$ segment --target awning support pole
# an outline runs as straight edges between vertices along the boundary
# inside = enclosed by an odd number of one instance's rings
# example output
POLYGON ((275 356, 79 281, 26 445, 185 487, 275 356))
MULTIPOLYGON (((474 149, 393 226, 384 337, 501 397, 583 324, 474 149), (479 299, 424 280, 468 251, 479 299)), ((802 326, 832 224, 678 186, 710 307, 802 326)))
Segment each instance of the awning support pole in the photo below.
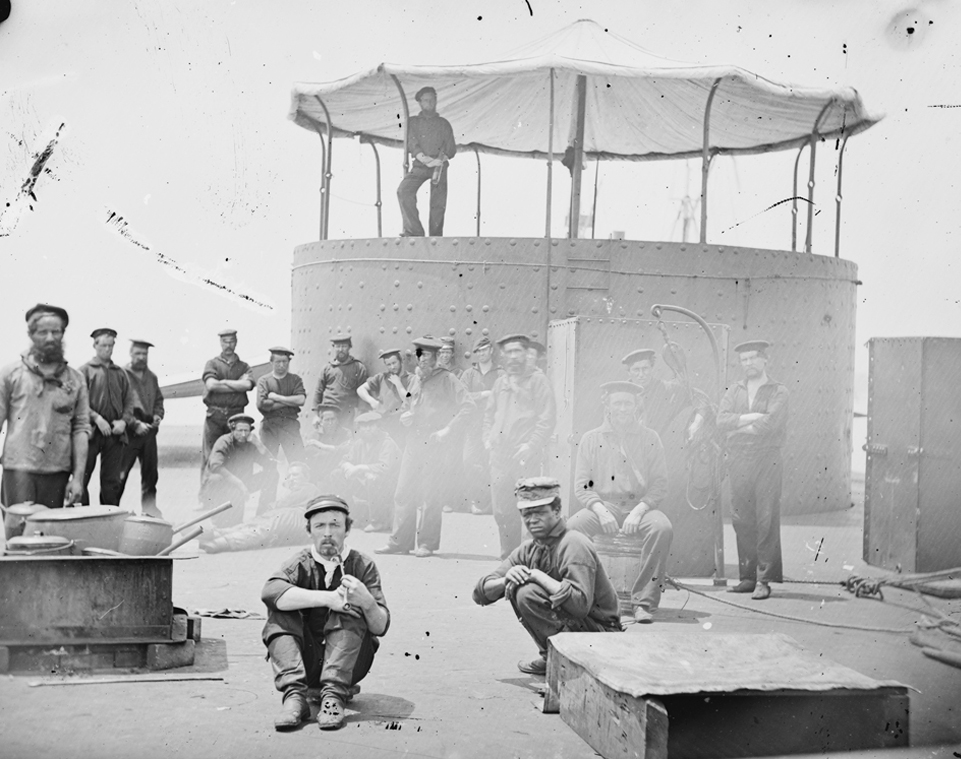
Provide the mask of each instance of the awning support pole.
POLYGON ((323 225, 321 239, 328 240, 329 224, 330 188, 332 173, 331 169, 332 165, 332 126, 329 111, 322 99, 315 94, 315 98, 321 106, 325 114, 326 136, 326 162, 324 174, 324 182, 322 190, 324 211, 322 223, 323 225))
POLYGON ((791 196, 792 200, 792 205, 791 209, 792 217, 791 246, 792 253, 797 251, 797 224, 798 210, 797 206, 798 190, 798 175, 800 158, 806 145, 802 145, 798 150, 794 166, 792 192, 791 196))
POLYGON ((319 191, 319 229, 318 240, 324 240, 325 216, 325 205, 324 201, 325 195, 326 153, 326 146, 324 134, 318 131, 321 147, 321 183, 319 191))
POLYGON ((595 171, 594 186, 593 201, 591 221, 591 240, 595 239, 595 227, 598 192, 598 181, 600 158, 598 157, 595 164, 595 171))
POLYGON ((479 151, 474 147, 474 151, 477 163, 477 196, 476 219, 476 236, 480 238, 481 230, 481 208, 482 186, 482 169, 479 151))
POLYGON ((815 171, 816 145, 819 133, 820 122, 828 110, 833 104, 833 99, 830 99, 823 107, 816 120, 811 134, 809 143, 810 149, 810 157, 808 188, 808 204, 807 225, 805 247, 805 253, 812 254, 812 248, 814 205, 815 171))
POLYGON ((410 115, 408 103, 404 90, 397 76, 392 74, 391 77, 397 87, 401 100, 403 113, 404 135, 404 142, 402 150, 403 156, 402 162, 404 177, 409 172, 409 160, 407 147, 409 143, 409 121, 410 115))
POLYGON ((711 158, 710 153, 710 116, 713 102, 718 88, 721 82, 721 78, 716 78, 712 85, 708 97, 705 110, 703 131, 702 162, 701 210, 700 231, 700 243, 705 244, 707 240, 707 215, 708 181, 711 158))
POLYGON ((548 145, 547 178, 546 225, 545 234, 545 238, 550 239, 551 235, 552 189, 552 173, 554 157, 553 144, 555 100, 554 83, 554 70, 552 67, 549 72, 549 101, 550 105, 549 116, 548 145))
POLYGON ((845 134, 840 147, 838 161, 838 173, 836 199, 836 219, 835 242, 835 257, 839 258, 841 223, 842 197, 842 182, 843 160, 844 152, 849 135, 845 134))
POLYGON ((375 143, 367 137, 361 136, 361 142, 367 142, 372 148, 375 159, 376 171, 376 200, 375 204, 377 215, 377 236, 382 238, 382 192, 381 169, 381 164, 378 151, 375 143))
POLYGON ((585 122, 586 112, 586 94, 587 82, 586 75, 578 75, 576 83, 576 113, 571 195, 568 239, 578 239, 581 202, 582 162, 583 164, 585 122))

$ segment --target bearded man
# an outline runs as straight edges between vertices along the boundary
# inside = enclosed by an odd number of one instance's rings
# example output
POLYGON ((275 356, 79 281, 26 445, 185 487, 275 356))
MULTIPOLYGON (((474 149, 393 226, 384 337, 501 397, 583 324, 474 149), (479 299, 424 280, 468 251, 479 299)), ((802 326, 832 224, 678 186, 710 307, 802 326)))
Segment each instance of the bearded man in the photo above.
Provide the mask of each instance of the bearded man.
POLYGON ((0 370, 0 428, 7 424, 2 456, 2 503, 7 506, 30 501, 53 509, 81 501, 90 429, 90 411, 86 381, 80 372, 68 366, 63 353, 63 336, 69 321, 67 311, 54 305, 38 304, 26 312, 27 331, 32 345, 17 361, 0 370))

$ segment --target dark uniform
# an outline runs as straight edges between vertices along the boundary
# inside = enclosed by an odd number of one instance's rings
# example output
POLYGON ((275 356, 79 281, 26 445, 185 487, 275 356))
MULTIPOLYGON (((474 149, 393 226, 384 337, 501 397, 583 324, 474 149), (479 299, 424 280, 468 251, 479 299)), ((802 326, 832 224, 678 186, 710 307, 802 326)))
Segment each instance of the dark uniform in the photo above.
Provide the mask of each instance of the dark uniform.
MULTIPOLYGON (((460 451, 444 441, 436 442, 430 438, 432 434, 446 428, 453 437, 465 423, 474 405, 462 383, 448 370, 435 366, 429 377, 417 376, 411 386, 411 424, 402 459, 396 492, 393 531, 382 553, 401 553, 417 547, 429 554, 439 549, 445 491, 428 483, 429 472, 448 472, 460 451), (424 507, 419 527, 417 523, 417 513, 424 507)), ((413 342, 421 350, 439 351, 440 343, 424 338, 413 342)))
POLYGON ((141 506, 143 514, 160 518, 161 514, 157 507, 158 459, 158 425, 164 417, 164 401, 157 377, 149 368, 144 368, 142 380, 128 363, 124 369, 135 395, 134 415, 135 419, 151 427, 143 436, 128 431, 128 443, 123 452, 122 477, 120 491, 121 498, 129 475, 134 464, 139 460, 141 473, 141 506))
MULTIPOLYGON (((122 419, 128 426, 134 421, 134 393, 124 369, 111 361, 104 362, 95 357, 82 366, 80 370, 87 382, 91 412, 98 414, 111 424, 122 419)), ((100 503, 110 505, 119 505, 123 484, 123 463, 124 449, 129 432, 122 435, 105 435, 93 424, 89 443, 82 504, 89 505, 88 483, 100 457, 100 503)))
MULTIPOLYGON (((205 465, 217 440, 222 436, 230 432, 228 421, 230 417, 243 412, 248 402, 247 391, 209 391, 204 388, 203 401, 207 408, 203 434, 203 464, 205 465)), ((205 365, 202 378, 205 384, 208 379, 223 380, 241 380, 250 370, 250 366, 234 354, 230 362, 222 354, 209 360, 205 365)))
MULTIPOLYGON (((447 163, 437 169, 427 166, 415 157, 419 154, 432 158, 446 156, 449 160, 456 154, 456 145, 452 128, 449 122, 435 112, 423 112, 409 118, 407 150, 414 159, 411 168, 398 187, 397 193, 403 221, 403 236, 424 236, 424 229, 420 220, 416 200, 417 191, 425 181, 432 180, 430 197, 429 236, 443 236, 447 199, 447 163)), ((433 88, 422 88, 415 98, 418 102, 427 89, 433 92, 433 88)))
POLYGON ((279 404, 272 408, 265 408, 263 403, 269 391, 285 396, 307 395, 302 379, 297 375, 289 373, 282 378, 277 378, 271 373, 261 377, 257 384, 257 405, 263 416, 261 428, 261 440, 269 452, 276 457, 282 446, 288 461, 304 461, 304 449, 298 417, 300 412, 299 408, 279 404))
POLYGON ((278 482, 278 474, 275 461, 266 450, 253 440, 242 443, 236 441, 231 431, 217 440, 212 449, 202 477, 201 498, 206 508, 213 508, 226 501, 233 503, 234 508, 212 517, 217 527, 227 527, 243 521, 245 498, 232 481, 220 472, 224 469, 244 483, 249 493, 260 491, 258 513, 262 513, 271 508, 275 501, 278 482), (259 473, 254 471, 255 464, 260 467, 259 473))
POLYGON ((782 561, 780 541, 780 499, 782 488, 782 471, 781 448, 785 441, 788 412, 788 391, 784 385, 768 378, 767 382, 758 388, 753 403, 749 405, 746 379, 729 387, 721 401, 717 417, 717 431, 728 433, 726 459, 732 492, 732 523, 736 533, 740 581, 767 583, 782 581, 782 561), (753 435, 738 428, 739 416, 750 413, 761 413, 766 416, 752 424, 753 435))
MULTIPOLYGON (((359 401, 356 390, 368 379, 368 371, 364 364, 349 354, 343 362, 336 359, 324 367, 315 392, 312 408, 315 412, 324 404, 333 406, 340 410, 341 425, 350 429, 359 401)), ((350 338, 346 336, 338 336, 330 341, 335 344, 345 342, 350 345, 350 338)))

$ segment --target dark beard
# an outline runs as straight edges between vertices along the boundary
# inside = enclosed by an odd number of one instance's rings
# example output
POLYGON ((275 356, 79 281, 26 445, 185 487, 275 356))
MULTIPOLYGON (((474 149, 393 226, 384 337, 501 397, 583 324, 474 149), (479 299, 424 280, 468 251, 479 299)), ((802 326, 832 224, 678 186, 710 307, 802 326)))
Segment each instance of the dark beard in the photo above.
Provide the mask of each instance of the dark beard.
POLYGON ((64 344, 61 342, 51 345, 39 346, 33 346, 30 353, 40 364, 57 363, 63 363, 64 359, 64 344))

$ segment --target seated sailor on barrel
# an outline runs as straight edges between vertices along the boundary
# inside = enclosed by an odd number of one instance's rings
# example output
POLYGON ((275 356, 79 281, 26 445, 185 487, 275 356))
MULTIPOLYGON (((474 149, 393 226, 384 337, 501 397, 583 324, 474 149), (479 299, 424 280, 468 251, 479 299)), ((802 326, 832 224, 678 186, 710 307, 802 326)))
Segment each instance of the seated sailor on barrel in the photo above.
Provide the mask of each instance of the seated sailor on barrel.
POLYGON ((582 508, 569 519, 567 527, 593 538, 599 533, 636 542, 641 567, 630 592, 635 622, 650 623, 660 601, 673 534, 672 522, 657 508, 667 493, 667 469, 663 447, 657 434, 636 419, 643 388, 630 382, 616 381, 602 384, 605 418, 601 426, 585 433, 578 447, 575 469, 574 494, 582 508))
POLYGON ((538 656, 531 661, 520 661, 517 666, 524 674, 546 674, 547 640, 558 632, 621 632, 616 592, 590 540, 582 534, 568 530, 561 512, 560 486, 556 478, 536 477, 518 481, 515 492, 522 520, 533 538, 512 551, 496 570, 477 581, 472 598, 480 606, 488 605, 506 596, 520 621, 538 646, 538 656))
POLYGON ((262 635, 274 673, 275 686, 283 695, 283 710, 274 721, 276 730, 293 730, 311 715, 307 702, 307 688, 320 688, 320 708, 315 719, 321 729, 336 729, 343 726, 345 705, 359 690, 357 684, 369 671, 381 637, 387 632, 390 617, 377 568, 371 558, 345 545, 352 523, 348 503, 336 495, 320 495, 307 503, 304 514, 311 545, 294 555, 268 579, 261 593, 269 614, 262 635))

